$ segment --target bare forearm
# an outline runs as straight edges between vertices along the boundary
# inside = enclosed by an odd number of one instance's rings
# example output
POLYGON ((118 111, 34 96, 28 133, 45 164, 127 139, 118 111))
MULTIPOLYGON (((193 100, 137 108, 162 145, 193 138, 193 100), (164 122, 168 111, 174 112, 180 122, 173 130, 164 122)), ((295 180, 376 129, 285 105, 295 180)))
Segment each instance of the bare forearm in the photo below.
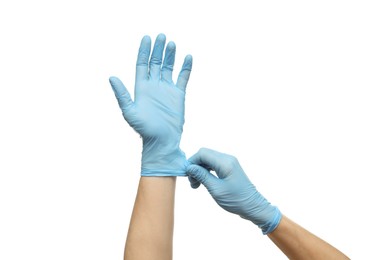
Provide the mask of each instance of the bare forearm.
POLYGON ((278 227, 271 233, 268 236, 283 252, 289 259, 297 259, 301 260, 310 259, 319 259, 317 260, 326 259, 350 259, 337 249, 298 225, 286 217, 284 215, 278 227))
POLYGON ((145 260, 154 259, 168 260, 172 259, 172 246, 174 218, 174 202, 176 177, 141 177, 139 184, 137 196, 134 206, 129 229, 125 249, 125 260, 145 260))

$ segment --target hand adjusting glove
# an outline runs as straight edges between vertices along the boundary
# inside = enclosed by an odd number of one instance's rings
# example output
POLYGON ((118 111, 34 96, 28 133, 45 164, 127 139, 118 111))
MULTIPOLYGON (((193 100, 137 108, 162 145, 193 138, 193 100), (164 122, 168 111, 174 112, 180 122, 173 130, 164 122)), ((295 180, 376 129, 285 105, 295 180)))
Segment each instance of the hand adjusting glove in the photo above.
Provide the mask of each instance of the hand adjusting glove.
POLYGON ((186 56, 176 84, 172 81, 172 74, 175 57, 176 47, 173 42, 169 42, 166 47, 165 52, 164 61, 162 61, 166 38, 163 33, 157 36, 151 56, 149 61, 151 46, 151 40, 148 35, 143 38, 139 49, 136 68, 135 97, 133 102, 131 96, 121 81, 115 77, 110 77, 110 83, 117 99, 125 119, 134 130, 141 135, 143 142, 141 176, 185 176, 187 163, 185 155, 179 147, 184 123, 184 106, 186 85, 189 79, 192 66, 192 58, 190 55, 186 56))
POLYGON ((198 188, 201 182, 205 186, 218 205, 229 212, 236 214, 245 219, 249 220, 262 229, 263 234, 267 234, 273 231, 278 225, 282 216, 278 208, 270 204, 256 189, 246 175, 235 157, 208 149, 203 148, 188 160, 191 164, 187 167, 187 171, 192 188, 198 188), (214 170, 218 177, 210 173, 209 170, 214 170))

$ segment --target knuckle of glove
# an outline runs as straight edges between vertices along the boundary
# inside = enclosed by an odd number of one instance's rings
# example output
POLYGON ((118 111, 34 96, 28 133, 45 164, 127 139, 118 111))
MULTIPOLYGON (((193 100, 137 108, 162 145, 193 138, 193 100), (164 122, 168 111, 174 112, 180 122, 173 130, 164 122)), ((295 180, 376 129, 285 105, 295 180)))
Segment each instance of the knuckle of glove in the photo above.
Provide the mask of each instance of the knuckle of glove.
POLYGON ((237 158, 231 155, 228 155, 226 159, 225 160, 225 164, 224 162, 227 171, 232 171, 239 163, 237 158))

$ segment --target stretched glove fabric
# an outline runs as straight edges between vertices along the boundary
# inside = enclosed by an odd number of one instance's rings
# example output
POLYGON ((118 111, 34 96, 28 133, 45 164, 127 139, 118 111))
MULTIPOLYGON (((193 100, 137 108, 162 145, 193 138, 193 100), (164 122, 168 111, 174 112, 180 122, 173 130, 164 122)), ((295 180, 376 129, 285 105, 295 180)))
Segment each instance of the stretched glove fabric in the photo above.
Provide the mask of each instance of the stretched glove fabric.
POLYGON ((249 220, 262 229, 263 234, 267 234, 273 231, 278 225, 281 219, 281 213, 278 208, 272 205, 259 193, 246 175, 235 157, 208 149, 203 148, 188 160, 191 164, 186 168, 192 188, 198 188, 201 182, 205 186, 218 205, 229 212, 236 214, 245 219, 249 220), (218 176, 211 174, 209 170, 214 170, 218 176))
POLYGON ((184 114, 185 92, 192 66, 192 58, 190 55, 186 56, 176 84, 172 81, 172 73, 175 59, 176 45, 172 42, 168 43, 165 50, 164 61, 162 61, 166 38, 163 34, 157 36, 151 56, 150 57, 151 45, 151 40, 149 36, 145 36, 142 40, 139 50, 136 69, 135 98, 133 102, 128 91, 121 81, 115 77, 110 77, 110 83, 117 99, 125 119, 134 130, 141 135, 143 142, 141 176, 185 176, 187 163, 185 155, 179 147, 184 123, 184 114))

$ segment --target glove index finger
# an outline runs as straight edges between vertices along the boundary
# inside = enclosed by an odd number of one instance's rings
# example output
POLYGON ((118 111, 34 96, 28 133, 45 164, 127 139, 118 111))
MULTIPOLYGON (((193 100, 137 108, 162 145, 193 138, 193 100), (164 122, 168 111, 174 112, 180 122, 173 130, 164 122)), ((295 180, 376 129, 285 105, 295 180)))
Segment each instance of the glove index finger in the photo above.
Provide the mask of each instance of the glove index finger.
POLYGON ((193 165, 188 166, 186 173, 189 175, 190 181, 192 188, 196 188, 199 187, 199 183, 201 183, 208 189, 215 184, 216 181, 218 181, 217 177, 212 174, 206 169, 198 165, 193 164, 193 165))
POLYGON ((151 41, 150 37, 147 35, 142 38, 141 43, 139 49, 136 66, 136 81, 142 80, 146 80, 148 77, 148 72, 149 68, 148 67, 149 59, 151 48, 151 41))
POLYGON ((188 159, 188 161, 194 164, 200 165, 208 170, 214 170, 217 174, 219 178, 223 173, 224 166, 223 161, 223 157, 225 154, 206 148, 200 148, 198 152, 188 159))
POLYGON ((183 65, 178 77, 177 82, 176 84, 178 88, 184 91, 185 91, 189 80, 192 68, 193 59, 191 55, 187 55, 185 58, 183 65))

